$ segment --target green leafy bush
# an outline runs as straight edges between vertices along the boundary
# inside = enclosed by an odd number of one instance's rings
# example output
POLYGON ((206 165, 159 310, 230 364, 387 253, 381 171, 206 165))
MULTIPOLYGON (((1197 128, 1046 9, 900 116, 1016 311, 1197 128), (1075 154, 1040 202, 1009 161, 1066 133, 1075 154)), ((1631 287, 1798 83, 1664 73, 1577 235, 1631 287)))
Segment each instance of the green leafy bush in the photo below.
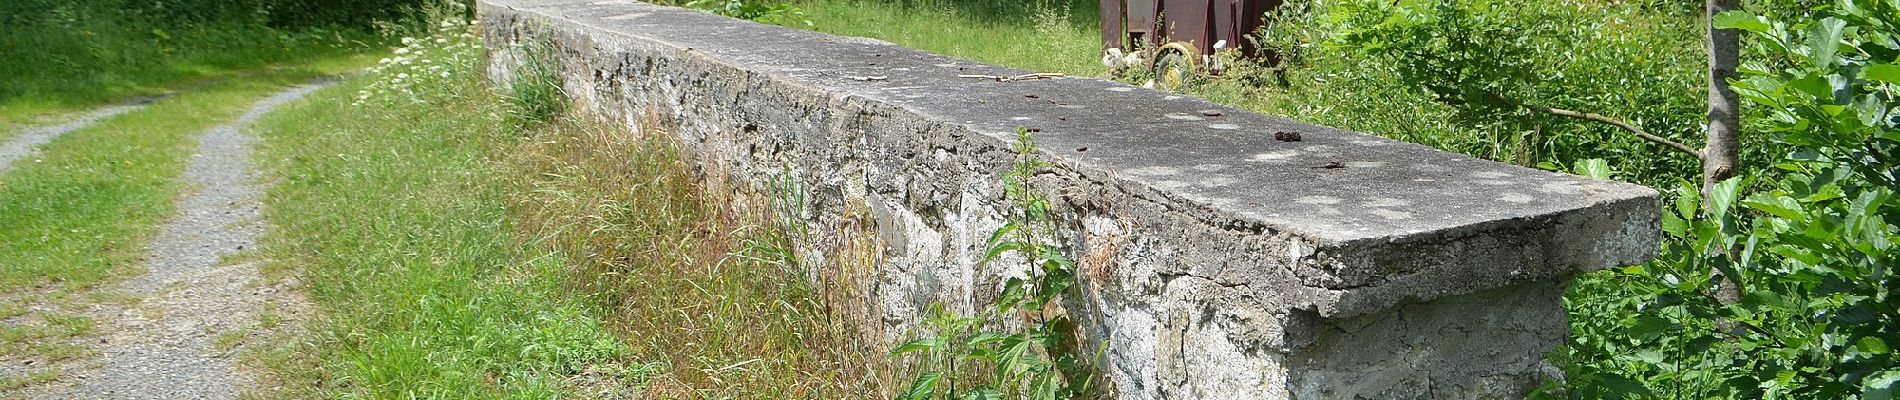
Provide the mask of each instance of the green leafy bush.
POLYGON ((1900 86, 1900 45, 1895 42, 1900 3, 1846 0, 1783 20, 1740 13, 1721 14, 1717 25, 1750 32, 1765 59, 1747 62, 1734 89, 1764 114, 1755 122, 1785 155, 1769 169, 1721 183, 1703 200, 1694 184, 1680 182, 1664 215, 1665 247, 1658 261, 1587 278, 1615 283, 1593 287, 1620 289, 1575 293, 1568 303, 1575 333, 1570 346, 1556 358, 1570 366, 1570 381, 1544 393, 1583 398, 1836 398, 1891 399, 1900 385, 1900 359, 1892 349, 1900 344, 1900 301, 1892 289, 1900 286, 1891 269, 1900 258, 1893 241, 1900 233, 1900 197, 1895 194, 1900 121, 1895 95, 1900 86), (1739 299, 1721 299, 1709 275, 1712 270, 1739 277, 1739 299))
MULTIPOLYGON (((1682 7, 1630 2, 1557 2, 1522 0, 1312 0, 1283 6, 1259 35, 1265 47, 1284 55, 1282 99, 1265 109, 1316 123, 1368 132, 1495 160, 1554 170, 1569 170, 1579 159, 1614 158, 1630 181, 1660 186, 1700 170, 1696 158, 1675 153, 1612 126, 1538 111, 1546 108, 1593 113, 1620 119, 1657 136, 1694 144, 1701 135, 1703 60, 1698 15, 1682 7)), ((1744 154, 1745 161, 1767 159, 1760 152, 1744 154)))

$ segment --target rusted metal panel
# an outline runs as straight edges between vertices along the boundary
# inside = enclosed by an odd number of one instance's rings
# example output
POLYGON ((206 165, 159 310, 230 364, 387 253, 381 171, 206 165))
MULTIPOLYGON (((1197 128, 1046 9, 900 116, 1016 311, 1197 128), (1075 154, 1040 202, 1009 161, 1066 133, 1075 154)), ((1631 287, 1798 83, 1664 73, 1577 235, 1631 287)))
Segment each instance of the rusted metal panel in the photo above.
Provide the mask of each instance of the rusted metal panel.
POLYGON ((1205 54, 1212 53, 1214 44, 1224 40, 1228 43, 1222 48, 1239 50, 1250 56, 1259 55, 1258 46, 1247 38, 1262 27, 1267 14, 1281 5, 1285 0, 1101 0, 1102 38, 1105 49, 1163 45, 1172 42, 1187 42, 1205 54))
POLYGON ((1127 18, 1127 32, 1132 34, 1141 33, 1151 33, 1158 32, 1155 28, 1157 14, 1160 10, 1156 0, 1126 0, 1127 18))
POLYGON ((1209 37, 1212 17, 1210 0, 1164 0, 1162 8, 1164 12, 1161 18, 1165 28, 1165 35, 1168 42, 1190 42, 1202 50, 1203 54, 1207 53, 1211 44, 1209 37))
POLYGON ((1240 0, 1213 0, 1212 12, 1213 16, 1211 21, 1212 35, 1208 43, 1202 45, 1203 54, 1210 53, 1215 43, 1225 41, 1228 49, 1237 44, 1238 37, 1236 33, 1238 29, 1236 15, 1240 0))

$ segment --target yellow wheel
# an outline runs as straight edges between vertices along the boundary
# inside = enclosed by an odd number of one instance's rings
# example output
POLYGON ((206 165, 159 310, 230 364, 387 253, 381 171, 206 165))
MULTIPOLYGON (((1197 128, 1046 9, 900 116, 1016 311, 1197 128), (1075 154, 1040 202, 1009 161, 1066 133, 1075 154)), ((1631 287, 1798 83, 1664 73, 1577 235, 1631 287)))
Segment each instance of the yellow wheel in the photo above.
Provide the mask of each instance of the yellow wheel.
POLYGON ((1185 86, 1194 75, 1194 66, 1185 53, 1177 50, 1164 49, 1153 64, 1155 88, 1164 91, 1174 92, 1185 86))

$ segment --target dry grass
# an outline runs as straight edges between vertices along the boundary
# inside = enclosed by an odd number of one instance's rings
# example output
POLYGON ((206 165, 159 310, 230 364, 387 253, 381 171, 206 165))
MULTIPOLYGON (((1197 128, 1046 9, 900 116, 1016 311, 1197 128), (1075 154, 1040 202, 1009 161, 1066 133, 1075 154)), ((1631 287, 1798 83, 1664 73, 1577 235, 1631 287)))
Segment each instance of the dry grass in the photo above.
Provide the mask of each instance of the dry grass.
MULTIPOLYGON (((883 345, 864 341, 877 335, 857 318, 871 315, 859 299, 879 248, 858 231, 826 237, 847 238, 824 247, 842 249, 822 268, 808 268, 796 249, 811 244, 807 225, 774 217, 799 196, 793 184, 769 196, 748 195, 717 179, 719 172, 698 176, 666 133, 651 129, 641 132, 565 117, 534 134, 508 161, 520 179, 511 211, 517 218, 518 241, 554 250, 569 262, 569 291, 608 311, 608 322, 628 346, 639 368, 620 367, 608 375, 632 375, 633 394, 649 398, 883 398, 894 392, 892 375, 883 345), (807 270, 825 271, 814 279, 807 270)), ((845 229, 860 229, 862 225, 847 222, 845 229)))

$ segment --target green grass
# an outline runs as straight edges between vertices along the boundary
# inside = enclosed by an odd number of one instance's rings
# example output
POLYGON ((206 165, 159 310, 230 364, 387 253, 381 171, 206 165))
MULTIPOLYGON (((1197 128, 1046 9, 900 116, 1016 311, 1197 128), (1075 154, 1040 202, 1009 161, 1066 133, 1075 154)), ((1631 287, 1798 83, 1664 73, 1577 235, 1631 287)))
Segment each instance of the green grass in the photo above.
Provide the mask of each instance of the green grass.
POLYGON ((30 373, 24 376, 8 376, 0 377, 0 392, 13 390, 28 386, 52 381, 58 379, 61 375, 61 371, 57 370, 43 370, 30 373))
POLYGON ((380 40, 365 30, 339 30, 316 28, 288 30, 268 26, 258 15, 234 15, 226 10, 195 10, 184 13, 164 13, 166 7, 180 7, 163 1, 123 5, 112 1, 91 0, 67 2, 23 1, 1 5, 9 34, 0 36, 0 76, 8 77, 0 82, 0 123, 43 123, 45 118, 138 97, 186 90, 207 82, 274 65, 294 65, 354 53, 380 40))
POLYGON ((798 21, 779 20, 782 24, 834 34, 877 38, 908 47, 994 64, 1042 72, 1057 72, 1075 76, 1102 77, 1109 71, 1100 62, 1101 47, 1095 1, 977 1, 920 3, 866 0, 808 0, 795 3, 813 24, 809 27, 798 21))
POLYGON ((31 288, 87 289, 114 277, 134 273, 143 241, 153 233, 157 224, 172 213, 174 196, 183 188, 175 179, 191 155, 198 133, 236 118, 255 101, 290 84, 302 83, 327 72, 309 67, 262 71, 219 83, 66 134, 41 148, 41 153, 16 161, 14 170, 0 176, 0 214, 6 221, 0 224, 0 293, 12 293, 31 288))
MULTIPOLYGON (((51 361, 84 356, 86 349, 70 341, 93 333, 94 320, 74 313, 96 303, 133 303, 123 295, 102 291, 104 286, 142 271, 139 258, 159 223, 173 214, 174 199, 184 188, 176 178, 193 152, 198 134, 236 118, 256 101, 283 88, 335 72, 333 68, 300 67, 247 72, 132 112, 68 133, 41 148, 41 153, 18 160, 13 169, 0 177, 0 251, 0 293, 7 301, 0 309, 0 357, 23 357, 51 361)), ((1 387, 32 384, 44 378, 15 381, 1 387)))
POLYGON ((265 397, 470 398, 544 398, 560 396, 564 378, 626 351, 602 325, 599 311, 563 297, 561 258, 526 251, 513 242, 504 182, 490 159, 515 139, 501 132, 499 101, 471 79, 452 93, 462 97, 428 104, 357 107, 351 103, 364 78, 314 94, 308 101, 261 121, 261 163, 282 180, 268 195, 267 219, 276 226, 266 239, 265 254, 300 272, 311 299, 325 318, 309 324, 311 347, 280 351, 276 379, 288 383, 288 392, 265 397))
MULTIPOLYGON (((268 194, 266 216, 274 226, 260 253, 276 273, 298 275, 320 317, 309 323, 303 337, 263 351, 254 359, 270 368, 276 391, 253 397, 448 398, 547 398, 606 392, 643 398, 869 398, 892 393, 882 347, 860 345, 853 324, 829 314, 856 290, 813 290, 790 256, 787 237, 760 200, 698 181, 664 134, 643 134, 566 115, 539 116, 557 97, 507 98, 490 87, 476 64, 451 69, 451 77, 391 87, 398 70, 374 72, 319 93, 260 122, 262 163, 280 183, 268 194), (747 214, 728 204, 754 201, 747 214)), ((876 246, 858 245, 866 257, 835 257, 845 273, 824 281, 862 285, 876 246)), ((435 48, 413 52, 479 64, 478 59, 435 48)))

